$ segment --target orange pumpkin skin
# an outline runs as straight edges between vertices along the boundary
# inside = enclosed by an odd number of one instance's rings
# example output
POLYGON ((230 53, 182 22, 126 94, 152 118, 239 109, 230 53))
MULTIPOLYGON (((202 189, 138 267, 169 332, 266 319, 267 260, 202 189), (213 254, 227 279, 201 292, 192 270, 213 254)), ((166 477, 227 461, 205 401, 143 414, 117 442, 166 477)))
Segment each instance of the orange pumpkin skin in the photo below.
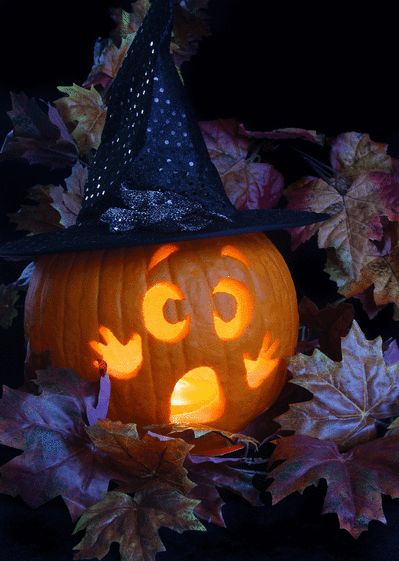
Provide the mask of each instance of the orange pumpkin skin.
POLYGON ((285 357, 293 354, 297 338, 298 320, 296 293, 289 271, 280 253, 264 234, 243 234, 235 236, 181 242, 159 246, 147 246, 46 255, 39 258, 28 291, 25 304, 25 333, 28 344, 27 365, 36 354, 49 352, 52 367, 69 367, 86 379, 96 381, 99 377, 98 360, 105 359, 111 379, 109 418, 142 425, 175 422, 206 425, 237 432, 275 401, 285 381, 286 369, 285 357))

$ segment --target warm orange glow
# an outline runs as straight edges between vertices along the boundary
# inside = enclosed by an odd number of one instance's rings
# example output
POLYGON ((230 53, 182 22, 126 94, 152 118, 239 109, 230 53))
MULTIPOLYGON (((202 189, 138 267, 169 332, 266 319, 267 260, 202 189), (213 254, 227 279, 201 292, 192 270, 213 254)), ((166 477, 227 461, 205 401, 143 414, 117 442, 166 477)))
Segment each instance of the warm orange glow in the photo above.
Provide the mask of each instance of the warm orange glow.
POLYGON ((162 261, 166 259, 173 253, 179 250, 179 247, 175 244, 165 244, 156 250, 152 257, 148 266, 148 271, 152 270, 152 269, 162 261))
POLYGON ((180 288, 171 282, 160 282, 149 288, 144 296, 142 305, 144 321, 147 330, 156 338, 166 342, 174 343, 180 341, 188 334, 190 323, 190 319, 188 315, 184 320, 173 323, 167 321, 164 315, 164 307, 168 299, 177 300, 183 300, 184 296, 180 288))
MULTIPOLYGON (((129 379, 135 377, 139 371, 143 361, 142 344, 140 334, 134 333, 126 345, 122 344, 106 326, 99 326, 99 332, 105 342, 89 341, 90 346, 94 349, 107 364, 109 375, 121 379, 129 379)), ((93 361, 93 364, 97 365, 99 361, 93 361)))
POLYGON ((171 422, 200 423, 208 423, 222 415, 224 410, 224 406, 220 396, 219 386, 215 372, 211 367, 197 367, 187 372, 176 384, 171 399, 171 414, 170 418, 171 422))
POLYGON ((271 343, 271 332, 266 332, 263 341, 261 349, 258 356, 255 360, 250 359, 248 353, 244 353, 244 362, 247 374, 247 378, 248 386, 252 389, 259 387, 265 379, 272 375, 276 371, 280 364, 281 358, 273 358, 279 346, 279 341, 277 340, 271 343))
POLYGON ((220 293, 225 293, 229 294, 235 298, 237 305, 235 316, 230 321, 225 321, 214 311, 213 313, 215 329, 220 339, 225 340, 235 339, 241 336, 251 320, 253 312, 253 301, 250 293, 243 283, 235 279, 229 278, 222 278, 213 290, 213 294, 220 293))
POLYGON ((222 248, 221 252, 221 256, 229 256, 239 261, 241 261, 248 269, 250 266, 250 264, 246 256, 240 251, 237 248, 232 245, 226 245, 222 248))

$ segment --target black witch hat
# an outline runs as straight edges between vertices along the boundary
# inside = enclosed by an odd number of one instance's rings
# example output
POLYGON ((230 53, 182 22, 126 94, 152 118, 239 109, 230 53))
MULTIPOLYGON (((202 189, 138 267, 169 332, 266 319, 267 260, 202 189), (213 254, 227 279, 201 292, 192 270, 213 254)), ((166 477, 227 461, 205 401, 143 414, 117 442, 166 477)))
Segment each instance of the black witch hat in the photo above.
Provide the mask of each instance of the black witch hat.
POLYGON ((100 146, 90 169, 82 206, 76 224, 60 231, 35 235, 0 245, 0 256, 10 259, 30 259, 42 254, 160 243, 288 228, 309 224, 325 219, 329 215, 283 209, 261 210, 236 210, 227 198, 218 172, 210 160, 205 144, 170 53, 170 44, 174 0, 153 0, 149 12, 138 32, 113 83, 106 121, 100 146))

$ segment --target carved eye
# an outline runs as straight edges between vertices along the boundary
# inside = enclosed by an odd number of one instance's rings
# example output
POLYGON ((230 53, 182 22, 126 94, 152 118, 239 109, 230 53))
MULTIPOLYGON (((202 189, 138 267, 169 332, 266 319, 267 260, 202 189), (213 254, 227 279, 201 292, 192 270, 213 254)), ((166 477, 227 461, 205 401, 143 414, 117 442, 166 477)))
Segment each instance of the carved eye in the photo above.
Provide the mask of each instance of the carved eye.
MULTIPOLYGON (((235 300, 236 304, 236 310, 233 318, 228 321, 223 320, 220 316, 217 311, 213 311, 215 329, 220 339, 225 340, 232 340, 240 337, 250 322, 253 314, 253 301, 250 292, 243 283, 235 279, 229 278, 222 278, 217 284, 213 290, 213 294, 221 293, 225 293, 232 296, 235 300)), ((219 310, 223 313, 223 309, 219 310)))
POLYGON ((184 296, 180 288, 171 282, 159 282, 147 290, 144 296, 142 307, 145 326, 150 333, 156 338, 162 341, 174 343, 180 341, 188 334, 190 325, 190 317, 188 316, 184 319, 175 323, 171 323, 165 318, 164 311, 164 306, 169 299, 176 300, 184 300, 184 296))

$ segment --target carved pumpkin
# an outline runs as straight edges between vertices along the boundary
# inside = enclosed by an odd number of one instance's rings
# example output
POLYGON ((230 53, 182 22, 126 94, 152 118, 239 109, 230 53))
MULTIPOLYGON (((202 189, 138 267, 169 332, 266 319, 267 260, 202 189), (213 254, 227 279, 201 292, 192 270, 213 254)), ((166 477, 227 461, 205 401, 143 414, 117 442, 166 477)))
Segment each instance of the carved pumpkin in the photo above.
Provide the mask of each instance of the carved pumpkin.
POLYGON ((99 378, 99 361, 106 361, 112 385, 109 415, 111 419, 143 424, 176 422, 208 425, 232 431, 239 430, 275 401, 285 381, 285 356, 293 354, 298 328, 296 294, 289 271, 280 253, 264 234, 246 234, 237 236, 170 243, 159 246, 146 246, 46 255, 39 258, 26 298, 25 329, 30 356, 49 351, 52 366, 72 368, 84 378, 94 380, 99 378))

